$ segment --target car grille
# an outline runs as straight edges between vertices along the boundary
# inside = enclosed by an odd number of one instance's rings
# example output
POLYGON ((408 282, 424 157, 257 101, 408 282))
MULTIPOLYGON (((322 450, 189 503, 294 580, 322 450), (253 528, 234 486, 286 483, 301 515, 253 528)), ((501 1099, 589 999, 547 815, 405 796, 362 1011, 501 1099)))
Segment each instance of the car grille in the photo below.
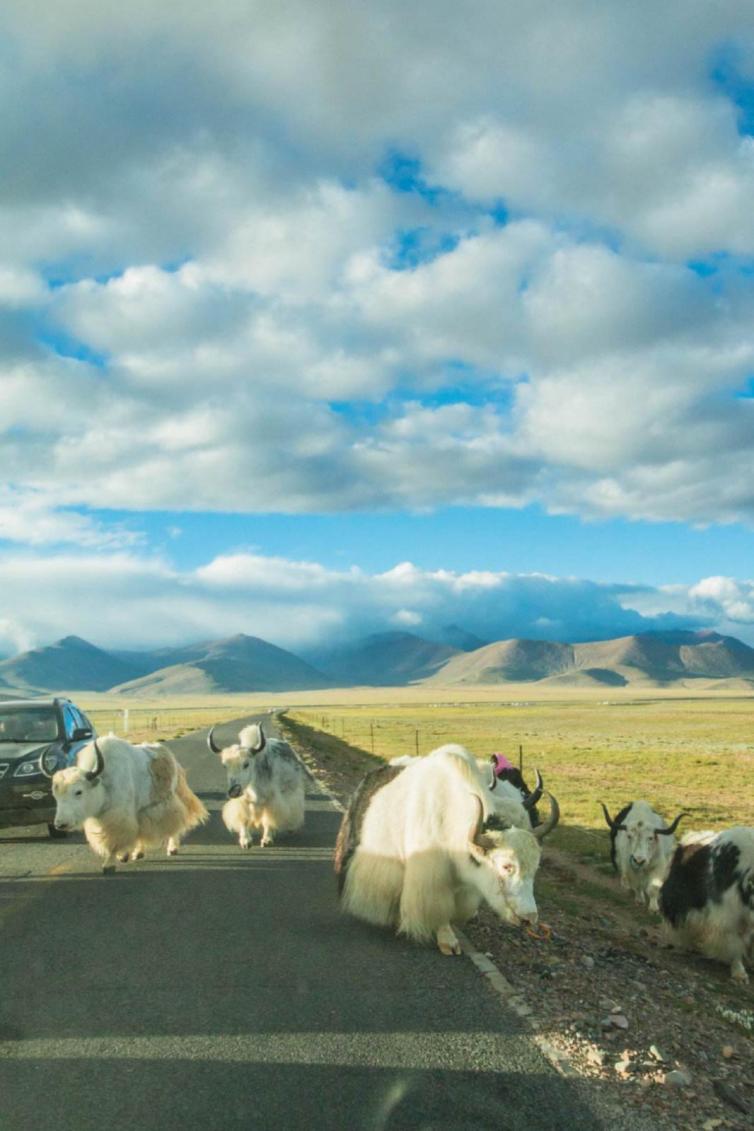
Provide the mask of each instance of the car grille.
POLYGON ((9 768, 9 763, 0 763, 0 780, 4 777, 9 768))

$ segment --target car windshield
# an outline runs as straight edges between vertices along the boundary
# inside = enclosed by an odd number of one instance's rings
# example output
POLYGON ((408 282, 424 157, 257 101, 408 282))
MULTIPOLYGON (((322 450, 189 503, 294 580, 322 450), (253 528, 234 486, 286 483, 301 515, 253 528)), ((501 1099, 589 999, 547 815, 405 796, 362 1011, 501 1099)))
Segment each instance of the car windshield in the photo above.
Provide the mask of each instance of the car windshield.
POLYGON ((52 706, 15 708, 0 706, 0 742, 15 743, 56 740, 58 731, 57 716, 52 706))

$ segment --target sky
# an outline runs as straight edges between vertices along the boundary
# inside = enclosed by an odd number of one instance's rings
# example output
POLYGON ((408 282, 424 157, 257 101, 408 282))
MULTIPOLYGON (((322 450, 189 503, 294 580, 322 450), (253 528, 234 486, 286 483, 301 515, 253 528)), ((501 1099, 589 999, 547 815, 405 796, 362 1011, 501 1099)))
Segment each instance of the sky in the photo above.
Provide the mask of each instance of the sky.
POLYGON ((248 632, 292 649, 398 627, 434 638, 452 623, 492 640, 516 635, 577 641, 664 628, 715 629, 754 643, 754 14, 749 0, 557 0, 400 3, 396 0, 217 0, 213 3, 77 0, 36 11, 19 0, 5 0, 0 18, 0 654, 10 654, 74 632, 104 647, 149 647, 248 632))

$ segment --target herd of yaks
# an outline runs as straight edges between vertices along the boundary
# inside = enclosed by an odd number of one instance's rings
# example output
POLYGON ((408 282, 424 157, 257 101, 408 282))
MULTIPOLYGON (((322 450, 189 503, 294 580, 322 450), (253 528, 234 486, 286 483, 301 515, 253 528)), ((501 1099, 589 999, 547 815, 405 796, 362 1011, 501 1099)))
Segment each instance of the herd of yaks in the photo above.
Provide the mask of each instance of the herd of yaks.
MULTIPOLYGON (((533 887, 544 838, 556 827, 560 814, 558 801, 543 789, 541 775, 531 791, 518 770, 499 754, 484 762, 459 745, 447 744, 422 757, 400 757, 366 774, 352 796, 338 832, 334 859, 342 908, 357 917, 423 942, 434 941, 444 955, 461 953, 453 923, 463 924, 485 903, 506 923, 534 927, 538 916, 533 887), (549 815, 542 821, 537 806, 544 795, 549 801, 549 815)), ((671 942, 727 963, 735 980, 748 981, 744 963, 754 949, 754 827, 689 833, 677 844, 674 835, 684 812, 668 824, 646 801, 636 800, 612 817, 601 802, 610 832, 611 858, 624 886, 632 890, 637 900, 660 914, 671 942)), ((166 845, 169 856, 177 853, 182 835, 208 819, 207 809, 189 787, 184 770, 165 745, 133 745, 110 734, 81 749, 76 765, 51 775, 58 829, 82 828, 92 849, 102 858, 104 873, 114 872, 116 863, 142 858, 147 846, 166 845)), ((304 824, 306 772, 288 743, 265 735, 260 723, 242 729, 235 744, 218 747, 211 728, 206 741, 228 772, 228 797, 223 808, 223 821, 245 850, 257 833, 262 847, 271 844, 277 832, 297 830, 304 824)))

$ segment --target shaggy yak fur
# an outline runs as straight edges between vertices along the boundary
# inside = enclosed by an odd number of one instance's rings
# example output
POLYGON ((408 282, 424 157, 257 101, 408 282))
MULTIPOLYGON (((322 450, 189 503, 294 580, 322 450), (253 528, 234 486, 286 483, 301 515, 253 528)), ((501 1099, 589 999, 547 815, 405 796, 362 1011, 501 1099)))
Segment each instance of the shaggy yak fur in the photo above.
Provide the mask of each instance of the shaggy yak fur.
POLYGON ((460 954, 460 944, 450 924, 469 920, 484 900, 504 921, 512 924, 535 923, 538 915, 532 886, 541 855, 537 836, 525 828, 503 828, 494 813, 487 787, 473 756, 462 747, 450 743, 423 758, 400 759, 369 774, 358 787, 343 818, 334 856, 344 911, 373 924, 391 927, 417 941, 435 940, 443 954, 460 954))
POLYGON ((732 979, 741 982, 749 981, 743 958, 751 958, 754 947, 754 827, 735 827, 716 834, 709 831, 687 834, 675 851, 667 878, 660 892, 659 906, 670 941, 681 947, 729 964, 732 979))
POLYGON ((79 753, 76 765, 53 774, 52 787, 57 806, 55 824, 60 829, 83 828, 88 844, 103 860, 104 872, 114 871, 116 858, 122 862, 143 857, 145 847, 166 844, 169 855, 176 855, 182 835, 209 819, 207 809, 189 787, 184 770, 167 747, 160 745, 134 746, 111 734, 84 747, 79 753))
POLYGON ((303 826, 305 818, 305 775, 301 765, 289 744, 280 739, 266 737, 260 724, 251 724, 241 730, 237 743, 222 749, 215 746, 210 730, 208 745, 213 752, 219 754, 228 776, 229 798, 223 807, 222 818, 229 831, 238 835, 240 848, 245 849, 251 845, 254 831, 260 832, 260 847, 270 846, 278 832, 295 831, 303 826))

